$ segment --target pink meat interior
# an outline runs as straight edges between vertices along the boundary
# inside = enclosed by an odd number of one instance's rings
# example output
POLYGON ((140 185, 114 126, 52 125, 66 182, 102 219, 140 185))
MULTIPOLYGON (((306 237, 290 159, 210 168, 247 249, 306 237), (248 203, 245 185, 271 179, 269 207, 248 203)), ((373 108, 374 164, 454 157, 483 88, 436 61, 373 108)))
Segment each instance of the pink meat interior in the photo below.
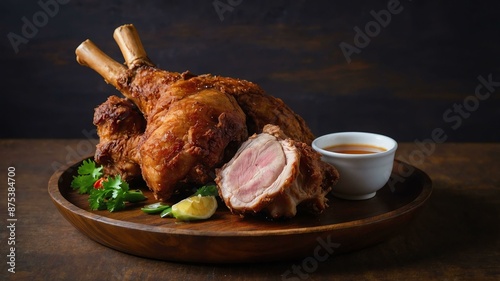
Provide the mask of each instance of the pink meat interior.
POLYGON ((276 181, 282 172, 286 164, 286 158, 281 145, 273 136, 265 135, 257 140, 252 142, 241 153, 232 164, 231 173, 229 173, 228 184, 239 188, 233 191, 233 196, 242 202, 249 203, 261 194, 276 181))

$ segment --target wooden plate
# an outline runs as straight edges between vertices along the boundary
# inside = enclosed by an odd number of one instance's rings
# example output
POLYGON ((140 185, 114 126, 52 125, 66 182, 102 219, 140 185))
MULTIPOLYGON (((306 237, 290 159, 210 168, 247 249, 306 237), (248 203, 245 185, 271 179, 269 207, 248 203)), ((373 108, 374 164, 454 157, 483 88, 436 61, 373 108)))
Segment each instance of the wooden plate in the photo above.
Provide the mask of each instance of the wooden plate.
POLYGON ((63 216, 80 231, 92 239, 108 247, 127 253, 143 257, 173 261, 205 263, 231 263, 272 261, 307 258, 305 257, 322 258, 334 254, 356 250, 383 241, 409 223, 431 194, 432 186, 430 178, 422 171, 406 163, 395 161, 389 185, 384 186, 373 199, 361 201, 352 201, 330 198, 330 207, 320 216, 301 214, 290 220, 278 221, 269 221, 260 217, 241 218, 230 213, 224 204, 219 204, 219 208, 210 220, 195 222, 178 222, 172 218, 161 218, 157 215, 147 215, 140 210, 141 206, 155 202, 154 197, 144 186, 131 186, 131 188, 141 188, 149 199, 119 212, 111 213, 107 211, 90 211, 88 204, 88 195, 80 195, 70 187, 70 183, 81 161, 56 171, 49 180, 48 191, 54 203, 63 216))

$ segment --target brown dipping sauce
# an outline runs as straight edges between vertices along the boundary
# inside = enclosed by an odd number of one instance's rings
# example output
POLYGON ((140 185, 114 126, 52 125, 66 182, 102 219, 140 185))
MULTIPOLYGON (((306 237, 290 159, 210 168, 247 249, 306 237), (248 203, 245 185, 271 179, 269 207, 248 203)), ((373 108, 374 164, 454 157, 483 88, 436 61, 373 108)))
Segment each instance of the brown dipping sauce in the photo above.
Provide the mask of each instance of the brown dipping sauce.
POLYGON ((324 148, 324 150, 325 150, 338 153, 351 154, 370 154, 382 152, 387 151, 387 149, 380 147, 371 145, 363 144, 342 144, 338 145, 335 145, 324 148))

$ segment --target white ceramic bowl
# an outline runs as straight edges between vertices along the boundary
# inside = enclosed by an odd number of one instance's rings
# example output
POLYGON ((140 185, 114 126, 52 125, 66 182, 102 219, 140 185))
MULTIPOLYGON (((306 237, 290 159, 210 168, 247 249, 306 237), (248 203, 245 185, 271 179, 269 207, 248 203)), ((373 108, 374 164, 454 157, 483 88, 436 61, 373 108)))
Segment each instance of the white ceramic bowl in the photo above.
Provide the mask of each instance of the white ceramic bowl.
POLYGON ((397 148, 397 143, 393 138, 378 134, 362 132, 342 132, 324 135, 315 139, 312 144, 313 149, 322 154, 322 160, 331 164, 339 171, 340 177, 339 182, 333 186, 332 192, 334 196, 345 199, 354 200, 362 200, 371 198, 375 196, 377 191, 385 185, 390 177, 397 148), (368 154, 348 154, 328 151, 324 148, 341 144, 361 144, 380 147, 385 149, 385 151, 368 154))

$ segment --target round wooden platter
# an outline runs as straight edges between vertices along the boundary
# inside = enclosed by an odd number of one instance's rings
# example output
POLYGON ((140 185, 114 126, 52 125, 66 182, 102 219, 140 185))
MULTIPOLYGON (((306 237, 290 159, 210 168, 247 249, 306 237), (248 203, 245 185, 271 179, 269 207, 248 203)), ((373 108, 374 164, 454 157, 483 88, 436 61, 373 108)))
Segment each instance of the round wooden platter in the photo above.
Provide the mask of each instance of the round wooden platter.
POLYGON ((422 171, 404 162, 395 161, 390 181, 372 199, 360 201, 341 200, 334 197, 329 198, 329 207, 319 216, 299 213, 296 217, 286 220, 271 221, 261 217, 241 217, 230 213, 226 206, 219 201, 219 206, 214 216, 207 220, 192 222, 180 222, 173 218, 162 218, 158 215, 145 214, 140 210, 142 206, 156 202, 151 192, 142 184, 131 185, 131 189, 142 189, 149 200, 127 206, 125 210, 111 213, 107 211, 90 211, 88 203, 88 195, 80 195, 70 187, 70 183, 81 161, 55 171, 49 181, 48 191, 54 203, 62 215, 77 229, 92 239, 113 249, 142 257, 172 261, 203 263, 232 263, 278 261, 329 255, 356 250, 378 243, 390 237, 407 225, 418 212, 432 193, 432 184, 430 178, 422 171))

